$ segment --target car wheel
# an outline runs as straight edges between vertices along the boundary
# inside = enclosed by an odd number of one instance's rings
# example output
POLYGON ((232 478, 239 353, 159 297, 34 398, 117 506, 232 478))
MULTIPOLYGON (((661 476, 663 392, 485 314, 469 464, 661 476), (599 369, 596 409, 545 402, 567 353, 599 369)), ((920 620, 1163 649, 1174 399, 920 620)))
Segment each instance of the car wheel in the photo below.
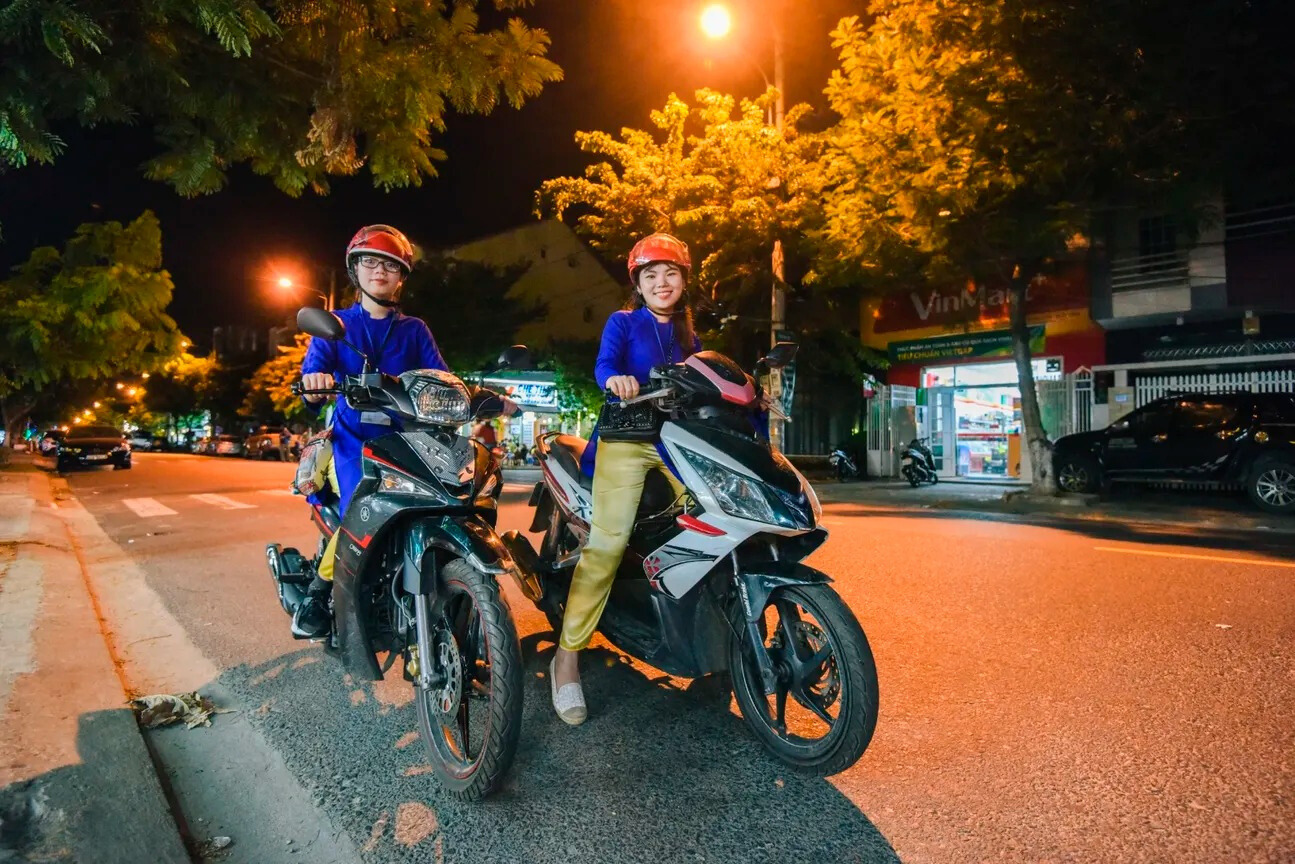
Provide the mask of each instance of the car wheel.
POLYGON ((130 470, 132 466, 131 462, 125 462, 114 465, 114 470, 130 470))
POLYGON ((1269 512, 1282 513, 1295 512, 1295 458, 1277 454, 1265 456, 1257 460, 1251 471, 1247 486, 1250 498, 1258 507, 1269 512))
POLYGON ((1100 468, 1092 457, 1080 455, 1062 457, 1057 463, 1056 474, 1058 487, 1063 491, 1070 493, 1090 493, 1096 490, 1101 480, 1100 468))

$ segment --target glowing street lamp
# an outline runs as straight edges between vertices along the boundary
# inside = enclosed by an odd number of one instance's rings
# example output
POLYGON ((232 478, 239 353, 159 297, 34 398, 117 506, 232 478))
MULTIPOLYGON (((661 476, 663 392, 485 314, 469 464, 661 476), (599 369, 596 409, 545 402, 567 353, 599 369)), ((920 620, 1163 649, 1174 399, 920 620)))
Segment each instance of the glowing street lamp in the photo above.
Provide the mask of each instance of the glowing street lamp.
POLYGON ((101 407, 101 403, 98 401, 93 402, 93 407, 97 409, 101 407))
POLYGON ((287 289, 292 288, 294 284, 293 280, 289 277, 283 276, 277 280, 277 284, 281 287, 287 289))
POLYGON ((117 390, 121 390, 124 389, 124 384, 121 382, 117 382, 115 386, 117 390))
POLYGON ((731 15, 726 7, 720 4, 712 4, 703 9, 700 19, 700 25, 704 34, 711 39, 721 39, 728 35, 732 27, 732 20, 731 15))

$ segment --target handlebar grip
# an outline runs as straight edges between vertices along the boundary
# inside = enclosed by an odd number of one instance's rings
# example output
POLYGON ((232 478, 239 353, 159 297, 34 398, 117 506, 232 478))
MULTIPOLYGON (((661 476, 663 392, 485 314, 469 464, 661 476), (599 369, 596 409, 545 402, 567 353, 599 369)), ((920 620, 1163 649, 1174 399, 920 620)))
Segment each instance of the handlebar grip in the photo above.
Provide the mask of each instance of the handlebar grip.
POLYGON ((297 381, 290 385, 290 392, 294 395, 298 396, 317 395, 333 395, 341 392, 340 388, 308 389, 303 388, 301 381, 297 381))

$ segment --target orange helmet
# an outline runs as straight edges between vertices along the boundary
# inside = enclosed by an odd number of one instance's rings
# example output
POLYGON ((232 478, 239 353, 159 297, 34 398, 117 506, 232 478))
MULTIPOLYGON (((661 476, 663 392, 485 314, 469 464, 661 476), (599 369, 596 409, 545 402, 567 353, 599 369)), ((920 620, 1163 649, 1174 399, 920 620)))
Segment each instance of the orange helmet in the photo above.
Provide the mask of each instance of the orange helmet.
POLYGON ((348 271, 352 269, 356 258, 362 255, 371 255, 395 261, 401 265, 406 275, 412 270, 414 252, 413 245, 403 233, 389 225, 375 224, 360 229, 348 244, 346 252, 346 264, 348 271))
POLYGON ((691 267, 690 253, 685 243, 671 235, 663 233, 654 233, 638 241, 629 253, 627 265, 631 283, 635 283, 637 272, 642 268, 652 263, 667 262, 677 265, 687 274, 691 267))

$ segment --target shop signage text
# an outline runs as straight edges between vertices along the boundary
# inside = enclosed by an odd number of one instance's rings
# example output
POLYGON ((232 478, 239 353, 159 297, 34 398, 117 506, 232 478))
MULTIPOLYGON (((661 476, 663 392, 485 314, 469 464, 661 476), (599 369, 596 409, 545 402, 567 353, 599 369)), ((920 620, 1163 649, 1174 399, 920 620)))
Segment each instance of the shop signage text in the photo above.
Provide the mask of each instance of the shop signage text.
MULTIPOLYGON (((1010 356, 1012 352, 1011 331, 999 330, 959 334, 920 340, 893 342, 889 345, 889 358, 894 363, 908 363, 1002 356, 1010 356)), ((1029 327, 1030 349, 1033 354, 1045 350, 1045 329, 1043 325, 1029 327)))
MULTIPOLYGON (((882 299, 873 324, 873 332, 880 333, 931 327, 951 327, 960 325, 1006 322, 1009 315, 1009 290, 1004 286, 968 284, 962 287, 908 290, 889 295, 882 299)), ((1071 271, 1039 280, 1028 288, 1026 294, 1027 315, 1054 319, 1060 312, 1084 310, 1088 305, 1087 275, 1081 267, 1071 271)))

